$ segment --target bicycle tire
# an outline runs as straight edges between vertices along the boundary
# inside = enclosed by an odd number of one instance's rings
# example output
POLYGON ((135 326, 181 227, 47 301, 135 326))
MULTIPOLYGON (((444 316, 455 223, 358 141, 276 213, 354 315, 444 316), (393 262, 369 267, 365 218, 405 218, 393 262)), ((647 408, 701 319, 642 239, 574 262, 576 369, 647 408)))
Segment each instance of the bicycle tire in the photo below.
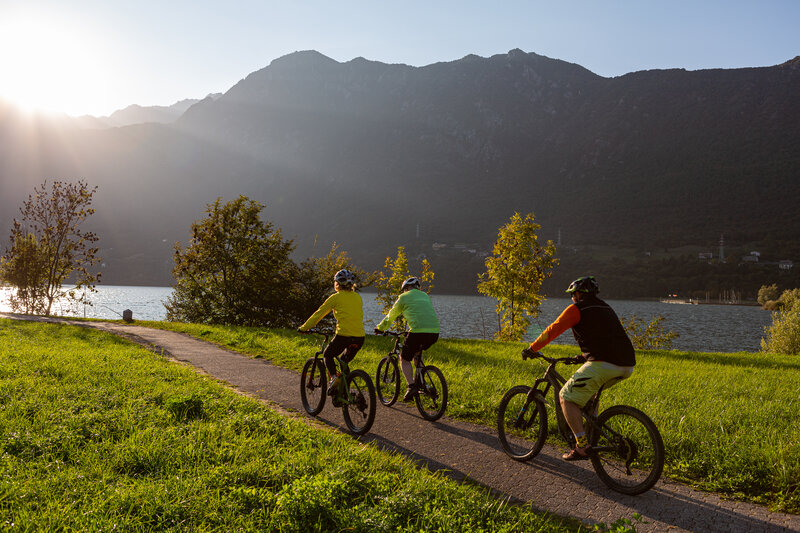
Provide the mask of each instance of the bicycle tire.
POLYGON ((416 406, 422 417, 429 421, 435 421, 442 417, 446 410, 448 399, 448 388, 447 383, 441 370, 434 366, 425 366, 420 369, 418 377, 417 384, 419 388, 414 397, 416 406))
POLYGON ((399 396, 400 388, 400 375, 397 361, 389 357, 383 357, 379 363, 377 368, 375 384, 378 399, 384 406, 391 406, 396 402, 399 396))
POLYGON ((607 408, 597 419, 598 427, 591 427, 590 444, 594 450, 591 456, 593 467, 600 478, 609 488, 627 495, 636 495, 647 491, 655 485, 662 473, 664 462, 664 448, 663 441, 655 423, 643 412, 630 406, 618 405, 607 408))
POLYGON ((358 369, 349 373, 347 377, 347 385, 349 393, 353 399, 342 407, 344 420, 349 430, 353 433, 359 435, 367 434, 374 421, 376 406, 376 395, 375 388, 370 377, 365 371, 358 369))
POLYGON ((302 371, 300 387, 301 399, 304 408, 308 414, 315 416, 321 412, 325 404, 327 383, 326 378, 326 371, 324 365, 320 359, 315 358, 311 358, 306 361, 302 371))
POLYGON ((545 443, 548 431, 547 412, 544 402, 538 397, 529 397, 534 389, 528 386, 519 385, 512 388, 505 394, 500 403, 497 415, 497 427, 499 440, 504 451, 508 456, 515 460, 524 462, 533 458, 540 452, 545 443))

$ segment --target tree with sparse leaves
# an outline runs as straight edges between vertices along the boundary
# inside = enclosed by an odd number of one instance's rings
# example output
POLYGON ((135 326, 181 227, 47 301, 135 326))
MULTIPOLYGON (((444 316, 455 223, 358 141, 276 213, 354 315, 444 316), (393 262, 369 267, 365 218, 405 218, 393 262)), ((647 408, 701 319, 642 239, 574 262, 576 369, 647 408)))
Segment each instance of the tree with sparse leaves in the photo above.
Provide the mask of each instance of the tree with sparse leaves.
MULTIPOLYGON (((293 298, 295 302, 291 308, 298 323, 304 322, 308 316, 314 313, 322 302, 334 292, 333 283, 334 274, 343 269, 349 270, 355 274, 357 290, 372 285, 375 277, 375 273, 369 273, 356 267, 347 253, 339 250, 339 246, 334 242, 327 255, 323 257, 312 257, 301 263, 299 267, 298 277, 293 298)), ((332 326, 336 323, 333 315, 329 314, 320 321, 320 327, 332 326)))
POLYGON ((241 195, 238 199, 225 203, 219 198, 207 207, 205 218, 192 224, 190 244, 184 249, 179 243, 175 246, 173 274, 175 281, 173 293, 165 304, 168 321, 253 326, 290 327, 293 321, 290 296, 297 276, 297 267, 289 257, 294 247, 291 240, 284 241, 280 229, 273 229, 272 224, 261 220, 260 214, 264 206, 241 195))
MULTIPOLYGON (((419 274, 412 274, 409 269, 409 263, 403 246, 399 246, 396 259, 387 256, 384 267, 388 272, 378 271, 374 284, 378 293, 376 298, 381 305, 383 313, 388 314, 401 292, 402 282, 411 277, 418 277, 422 283, 420 289, 429 293, 433 286, 432 282, 435 276, 430 263, 426 258, 421 260, 419 274)), ((404 330, 405 320, 401 316, 395 323, 395 329, 404 330)))
POLYGON ((479 276, 478 291, 497 300, 496 309, 500 326, 495 336, 498 340, 521 340, 527 331, 530 324, 530 317, 536 317, 544 297, 540 292, 542 283, 550 274, 559 261, 555 258, 556 248, 552 241, 547 241, 543 247, 539 241, 537 233, 541 226, 535 223, 535 216, 532 212, 523 218, 519 213, 514 213, 509 222, 500 228, 493 252, 485 261, 487 271, 479 276))
POLYGON ((92 292, 100 276, 100 272, 90 272, 91 267, 100 260, 97 256, 98 249, 93 245, 100 239, 95 233, 81 229, 82 224, 96 211, 91 206, 96 187, 90 188, 83 180, 73 183, 54 181, 50 187, 45 183, 35 189, 20 209, 21 219, 14 219, 10 239, 11 244, 0 261, 0 277, 16 290, 11 299, 12 309, 34 314, 50 315, 55 301, 63 299, 73 304, 88 303, 86 290, 92 292), (76 286, 70 290, 64 290, 63 285, 69 278, 76 286))

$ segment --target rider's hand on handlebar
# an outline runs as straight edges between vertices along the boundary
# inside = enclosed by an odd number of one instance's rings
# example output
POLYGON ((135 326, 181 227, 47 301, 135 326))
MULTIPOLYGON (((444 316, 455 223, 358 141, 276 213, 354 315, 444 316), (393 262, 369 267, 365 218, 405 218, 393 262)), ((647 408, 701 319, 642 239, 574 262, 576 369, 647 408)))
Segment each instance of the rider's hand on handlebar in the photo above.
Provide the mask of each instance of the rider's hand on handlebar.
POLYGON ((529 348, 531 347, 526 348, 521 351, 523 360, 527 360, 529 358, 533 358, 538 357, 539 353, 534 351, 529 348))

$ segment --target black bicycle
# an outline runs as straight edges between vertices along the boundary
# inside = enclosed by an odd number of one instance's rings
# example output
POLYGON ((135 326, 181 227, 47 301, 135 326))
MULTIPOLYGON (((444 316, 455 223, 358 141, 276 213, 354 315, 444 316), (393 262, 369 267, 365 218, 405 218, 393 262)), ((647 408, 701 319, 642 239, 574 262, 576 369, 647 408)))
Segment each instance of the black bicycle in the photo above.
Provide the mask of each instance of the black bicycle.
MULTIPOLYGON (((443 374, 439 368, 431 365, 424 365, 421 351, 414 355, 413 362, 415 368, 414 382, 417 386, 414 392, 414 400, 417 408, 423 418, 432 421, 438 420, 445 413, 448 399, 448 387, 443 374)), ((401 383, 398 359, 408 332, 399 333, 391 331, 381 333, 395 338, 393 349, 379 361, 376 374, 377 394, 382 404, 390 406, 396 402, 400 392, 401 383)))
MULTIPOLYGON (((333 407, 341 407, 346 425, 352 433, 360 435, 366 434, 372 426, 375 416, 376 397, 375 388, 370 377, 364 370, 358 369, 351 371, 347 363, 337 356, 336 360, 341 371, 341 378, 337 389, 332 396, 333 407)), ((329 342, 330 333, 317 330, 310 330, 304 333, 315 334, 324 337, 321 347, 314 356, 306 361, 301 374, 301 399, 306 412, 313 416, 319 415, 325 404, 328 386, 326 369, 322 355, 329 342)))
MULTIPOLYGON (((664 464, 664 445, 657 427, 645 413, 630 406, 614 405, 597 415, 602 388, 582 409, 585 427, 591 448, 589 454, 593 467, 602 481, 613 490, 630 495, 640 494, 650 489, 659 480, 664 464)), ((550 358, 538 352, 523 349, 523 358, 540 358, 549 363, 543 377, 536 380, 533 386, 518 385, 509 390, 502 399, 497 413, 497 425, 500 442, 506 454, 518 461, 530 460, 540 452, 548 436, 548 423, 546 401, 548 393, 552 388, 558 433, 567 441, 570 448, 575 447, 575 438, 564 417, 559 400, 559 392, 566 381, 555 369, 557 363, 578 364, 584 362, 582 358, 550 358)))

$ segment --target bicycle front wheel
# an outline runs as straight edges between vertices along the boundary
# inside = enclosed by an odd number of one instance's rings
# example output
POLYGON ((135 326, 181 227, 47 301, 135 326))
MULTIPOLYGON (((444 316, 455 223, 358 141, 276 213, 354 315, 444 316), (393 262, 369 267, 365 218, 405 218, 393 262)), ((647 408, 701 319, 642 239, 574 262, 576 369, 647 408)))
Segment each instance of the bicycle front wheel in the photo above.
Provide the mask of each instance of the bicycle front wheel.
POLYGON ((362 435, 368 432, 374 422, 376 405, 376 394, 374 386, 369 376, 365 371, 359 369, 349 373, 347 381, 348 399, 342 409, 345 422, 350 431, 355 434, 362 435))
POLYGON ((399 371, 397 361, 389 357, 383 357, 379 363, 376 375, 376 389, 378 398, 382 404, 389 406, 393 405, 396 401, 399 395, 400 387, 399 371))
POLYGON ((442 417, 447 407, 448 395, 448 389, 446 381, 442 372, 436 366, 424 366, 420 370, 417 380, 418 390, 414 397, 416 405, 422 417, 430 421, 434 421, 442 417))
POLYGON ((508 456, 519 461, 527 461, 536 456, 541 450, 546 440, 548 429, 546 408, 544 403, 535 395, 533 388, 522 385, 518 385, 509 390, 502 399, 498 408, 497 421, 498 436, 503 449, 508 456))
POLYGON ((609 487, 618 492, 629 495, 638 495, 648 490, 659 480, 664 464, 664 445, 660 434, 656 426, 646 414, 630 406, 618 405, 609 408, 599 415, 597 422, 599 427, 591 427, 590 441, 593 451, 591 458, 593 466, 601 480, 609 487))
POLYGON ((311 358, 306 361, 301 374, 301 385, 300 390, 302 403, 307 413, 313 416, 315 416, 321 412, 325 404, 326 396, 326 371, 324 365, 320 359, 315 358, 311 358))

